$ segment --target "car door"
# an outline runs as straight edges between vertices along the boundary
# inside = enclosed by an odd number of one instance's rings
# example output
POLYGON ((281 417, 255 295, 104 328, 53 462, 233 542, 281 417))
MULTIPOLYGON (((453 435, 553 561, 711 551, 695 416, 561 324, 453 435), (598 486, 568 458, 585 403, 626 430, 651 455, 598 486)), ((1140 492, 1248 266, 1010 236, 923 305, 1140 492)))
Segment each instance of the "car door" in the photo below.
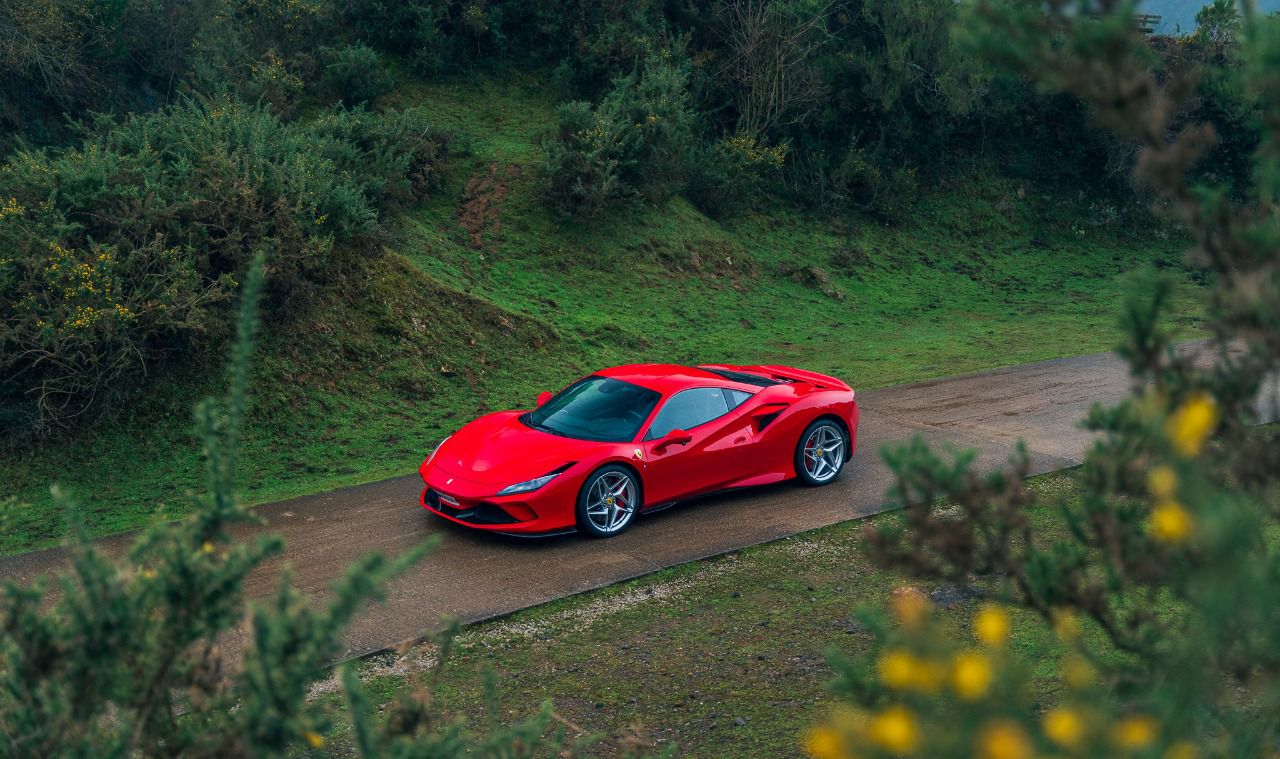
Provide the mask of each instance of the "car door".
POLYGON ((750 393, 716 387, 686 389, 669 397, 655 415, 643 439, 646 502, 655 505, 717 489, 745 476, 750 466, 749 448, 754 439, 751 420, 742 413, 740 406, 750 393), (686 430, 691 439, 685 444, 664 445, 663 437, 673 430, 686 430))

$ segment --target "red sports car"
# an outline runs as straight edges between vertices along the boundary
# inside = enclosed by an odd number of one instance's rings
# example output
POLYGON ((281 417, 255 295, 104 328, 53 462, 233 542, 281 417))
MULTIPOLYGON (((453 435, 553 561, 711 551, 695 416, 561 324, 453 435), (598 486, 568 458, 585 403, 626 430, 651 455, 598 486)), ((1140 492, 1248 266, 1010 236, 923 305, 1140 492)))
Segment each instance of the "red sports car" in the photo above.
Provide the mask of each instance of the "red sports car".
POLYGON ((687 366, 650 364, 615 367, 587 376, 556 394, 542 393, 533 411, 503 411, 478 418, 444 440, 421 465, 423 507, 449 520, 478 529, 525 535, 577 530, 596 537, 614 536, 628 527, 638 514, 717 490, 774 483, 794 477, 811 486, 833 482, 855 449, 859 413, 852 388, 833 377, 782 366, 687 366))

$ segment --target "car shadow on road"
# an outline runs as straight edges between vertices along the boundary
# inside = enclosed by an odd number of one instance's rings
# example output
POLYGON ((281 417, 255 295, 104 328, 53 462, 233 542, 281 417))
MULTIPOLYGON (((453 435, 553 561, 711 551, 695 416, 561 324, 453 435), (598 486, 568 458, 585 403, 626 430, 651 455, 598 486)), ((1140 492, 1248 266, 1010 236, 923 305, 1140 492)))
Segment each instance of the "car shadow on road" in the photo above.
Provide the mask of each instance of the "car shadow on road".
POLYGON ((801 489, 794 481, 788 481, 775 484, 717 491, 642 512, 635 524, 624 533, 611 538, 595 539, 573 530, 545 535, 522 536, 475 529, 444 519, 424 510, 422 515, 426 532, 447 535, 450 541, 459 541, 478 548, 502 548, 517 552, 542 551, 579 545, 586 549, 594 544, 641 540, 649 529, 669 524, 671 520, 699 520, 706 511, 718 508, 727 508, 746 500, 771 498, 783 493, 801 489))

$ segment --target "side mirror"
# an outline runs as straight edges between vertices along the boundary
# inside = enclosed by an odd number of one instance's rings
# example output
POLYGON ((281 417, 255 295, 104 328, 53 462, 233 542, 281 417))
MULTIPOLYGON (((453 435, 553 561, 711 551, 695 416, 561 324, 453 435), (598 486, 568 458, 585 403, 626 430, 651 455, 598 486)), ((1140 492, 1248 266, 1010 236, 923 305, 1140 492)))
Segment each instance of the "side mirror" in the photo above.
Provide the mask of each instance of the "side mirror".
POLYGON ((538 395, 536 400, 535 407, 539 407, 543 405, 548 401, 554 397, 552 393, 547 391, 544 391, 538 395))
POLYGON ((674 429, 659 439, 655 447, 656 451, 661 451, 673 445, 678 445, 683 446, 691 442, 693 438, 692 434, 687 431, 680 429, 674 429))

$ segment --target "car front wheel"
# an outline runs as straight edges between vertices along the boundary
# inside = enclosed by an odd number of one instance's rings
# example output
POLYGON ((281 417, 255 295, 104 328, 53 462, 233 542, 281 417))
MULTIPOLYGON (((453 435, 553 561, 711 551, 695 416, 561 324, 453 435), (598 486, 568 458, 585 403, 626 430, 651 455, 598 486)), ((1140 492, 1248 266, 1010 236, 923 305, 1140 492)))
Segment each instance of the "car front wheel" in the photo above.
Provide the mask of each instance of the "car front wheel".
POLYGON ((838 476, 845 462, 848 445, 847 437, 840 425, 830 419, 819 419, 808 426, 800 438, 795 454, 795 466, 799 479, 806 484, 813 486, 827 485, 838 476))
POLYGON ((608 537, 621 533, 632 523, 641 505, 641 495, 639 485, 634 474, 624 467, 612 465, 603 467, 588 477, 579 494, 576 511, 577 521, 580 530, 592 537, 608 537))

